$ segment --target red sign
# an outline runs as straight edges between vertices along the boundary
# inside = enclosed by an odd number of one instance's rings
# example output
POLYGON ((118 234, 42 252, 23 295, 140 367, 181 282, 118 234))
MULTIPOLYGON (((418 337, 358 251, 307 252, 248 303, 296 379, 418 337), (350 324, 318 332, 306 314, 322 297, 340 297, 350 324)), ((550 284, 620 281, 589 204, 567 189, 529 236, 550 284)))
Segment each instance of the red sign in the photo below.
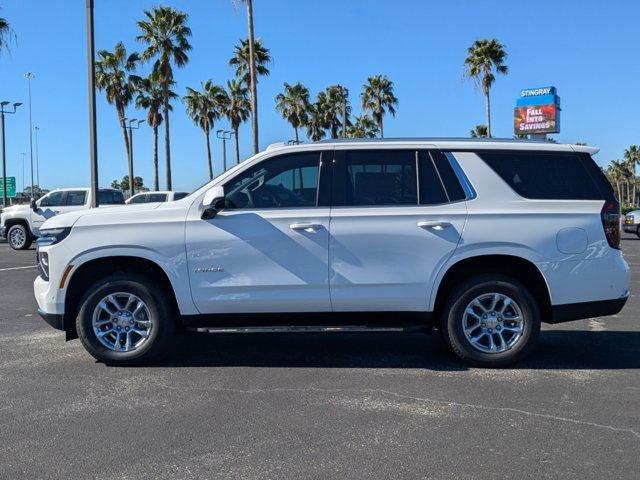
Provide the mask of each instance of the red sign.
POLYGON ((549 105, 544 105, 515 107, 514 112, 514 134, 559 133, 559 122, 558 116, 559 110, 554 103, 549 105))

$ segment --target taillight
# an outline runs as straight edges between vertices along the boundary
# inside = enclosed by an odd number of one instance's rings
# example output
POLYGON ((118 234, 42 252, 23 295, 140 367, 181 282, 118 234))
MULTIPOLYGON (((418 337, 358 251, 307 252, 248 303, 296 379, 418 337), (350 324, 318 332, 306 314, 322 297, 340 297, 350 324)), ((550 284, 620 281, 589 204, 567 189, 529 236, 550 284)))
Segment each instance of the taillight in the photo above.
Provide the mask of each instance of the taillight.
POLYGON ((614 201, 607 201, 603 206, 601 212, 601 216, 604 232, 609 245, 613 248, 620 249, 620 239, 621 235, 620 228, 620 208, 618 202, 614 201))

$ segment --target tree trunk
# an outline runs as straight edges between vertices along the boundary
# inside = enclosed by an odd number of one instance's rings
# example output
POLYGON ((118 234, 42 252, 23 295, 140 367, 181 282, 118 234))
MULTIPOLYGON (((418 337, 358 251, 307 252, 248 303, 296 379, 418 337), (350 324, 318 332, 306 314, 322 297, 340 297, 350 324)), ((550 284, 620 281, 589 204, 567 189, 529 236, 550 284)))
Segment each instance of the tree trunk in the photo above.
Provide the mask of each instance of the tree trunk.
POLYGON ((253 15, 252 0, 246 0, 247 10, 248 33, 249 53, 249 68, 250 80, 251 102, 252 120, 253 148, 254 154, 259 153, 258 128, 257 81, 256 74, 255 61, 254 28, 253 15))
POLYGON ((379 126, 380 132, 381 139, 382 138, 384 138, 383 118, 384 117, 380 116, 379 126))
POLYGON ((128 165, 129 156, 129 152, 130 148, 128 135, 124 119, 125 119, 124 110, 125 109, 118 108, 117 110, 119 122, 122 129, 122 131, 124 138, 126 154, 127 164, 128 165))
POLYGON ((206 139, 207 155, 208 160, 209 178, 211 180, 213 179, 213 175, 212 158, 210 145, 209 130, 208 128, 204 131, 206 139))
POLYGON ((298 131, 298 127, 294 126, 295 136, 295 140, 297 145, 299 141, 298 131))
POLYGON ((159 191, 159 183, 158 160, 158 125, 153 125, 153 134, 154 138, 153 145, 153 157, 154 179, 154 191, 159 191))
POLYGON ((240 163, 239 146, 239 137, 238 130, 237 126, 234 130, 235 142, 236 161, 236 165, 240 163))
POLYGON ((486 108, 487 130, 487 137, 490 138, 492 137, 491 130, 491 123, 490 102, 490 92, 488 88, 485 93, 486 101, 486 108))
POLYGON ((170 149, 170 142, 169 111, 169 93, 168 80, 165 72, 165 80, 163 83, 163 111, 165 130, 165 145, 166 167, 166 176, 167 190, 172 191, 172 183, 170 149))

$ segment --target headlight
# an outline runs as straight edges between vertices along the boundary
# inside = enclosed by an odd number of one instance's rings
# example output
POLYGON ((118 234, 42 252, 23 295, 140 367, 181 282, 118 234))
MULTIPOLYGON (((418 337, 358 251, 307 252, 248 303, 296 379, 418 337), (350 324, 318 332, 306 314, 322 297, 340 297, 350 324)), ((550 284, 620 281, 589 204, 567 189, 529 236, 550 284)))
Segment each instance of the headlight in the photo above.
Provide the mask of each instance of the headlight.
POLYGON ((40 236, 36 241, 38 246, 48 246, 56 244, 60 242, 66 238, 69 234, 71 230, 71 227, 67 227, 63 228, 41 229, 39 230, 40 236))

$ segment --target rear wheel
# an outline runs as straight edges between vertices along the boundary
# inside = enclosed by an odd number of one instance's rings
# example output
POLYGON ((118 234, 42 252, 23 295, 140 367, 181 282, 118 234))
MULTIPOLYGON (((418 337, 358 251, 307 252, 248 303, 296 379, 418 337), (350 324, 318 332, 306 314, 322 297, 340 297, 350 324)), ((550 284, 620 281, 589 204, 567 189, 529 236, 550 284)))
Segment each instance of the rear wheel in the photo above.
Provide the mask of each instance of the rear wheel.
POLYGON ((525 287, 514 279, 499 275, 487 275, 473 278, 462 284, 450 294, 441 319, 441 327, 443 338, 453 352, 460 358, 478 366, 499 367, 511 364, 527 355, 532 349, 540 329, 540 315, 536 301, 525 287))
POLYGON ((174 323, 171 306, 164 291, 156 287, 149 278, 137 274, 119 273, 106 278, 90 287, 80 303, 81 307, 76 321, 76 325, 80 340, 88 352, 97 359, 106 363, 117 364, 124 364, 145 362, 162 353, 174 331, 174 323))
POLYGON ((25 225, 21 224, 17 224, 10 227, 7 232, 7 240, 12 249, 17 250, 23 250, 27 249, 31 246, 32 242, 32 238, 30 233, 25 225))

